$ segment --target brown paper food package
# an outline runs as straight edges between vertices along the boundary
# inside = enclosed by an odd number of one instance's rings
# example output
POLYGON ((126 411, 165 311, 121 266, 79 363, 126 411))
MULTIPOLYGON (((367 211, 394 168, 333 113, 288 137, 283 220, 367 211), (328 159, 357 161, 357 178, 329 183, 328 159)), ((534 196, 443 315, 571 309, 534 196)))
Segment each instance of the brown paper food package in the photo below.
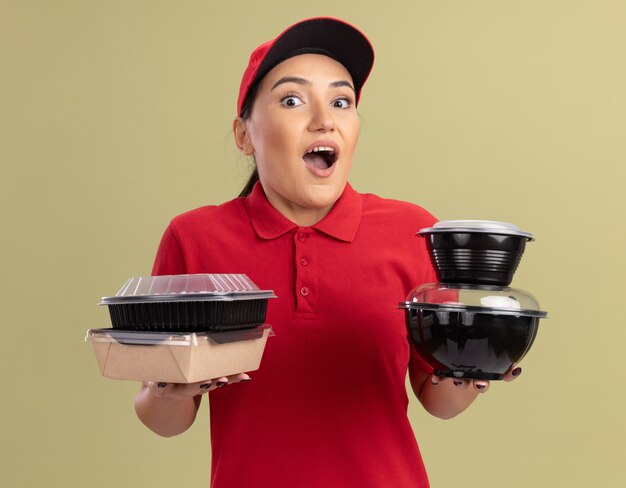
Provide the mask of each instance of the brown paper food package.
POLYGON ((100 371, 104 377, 121 380, 158 381, 178 383, 190 383, 228 375, 258 370, 268 337, 273 334, 272 328, 266 325, 252 330, 202 334, 186 334, 166 335, 164 340, 151 342, 143 342, 136 337, 159 337, 155 335, 143 334, 126 335, 122 332, 109 329, 92 329, 87 332, 86 341, 92 343, 100 371))

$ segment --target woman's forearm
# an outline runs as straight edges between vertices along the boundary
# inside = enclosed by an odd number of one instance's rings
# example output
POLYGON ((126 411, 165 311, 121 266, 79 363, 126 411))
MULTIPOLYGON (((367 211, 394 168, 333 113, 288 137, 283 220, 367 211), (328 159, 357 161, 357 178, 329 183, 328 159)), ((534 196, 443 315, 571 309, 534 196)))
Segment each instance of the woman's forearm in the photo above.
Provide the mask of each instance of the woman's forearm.
POLYGON ((166 437, 171 437, 179 434, 187 430, 194 422, 201 399, 201 396, 175 397, 166 396, 160 397, 153 394, 148 385, 144 384, 137 395, 135 401, 135 410, 138 417, 144 425, 157 434, 166 437))

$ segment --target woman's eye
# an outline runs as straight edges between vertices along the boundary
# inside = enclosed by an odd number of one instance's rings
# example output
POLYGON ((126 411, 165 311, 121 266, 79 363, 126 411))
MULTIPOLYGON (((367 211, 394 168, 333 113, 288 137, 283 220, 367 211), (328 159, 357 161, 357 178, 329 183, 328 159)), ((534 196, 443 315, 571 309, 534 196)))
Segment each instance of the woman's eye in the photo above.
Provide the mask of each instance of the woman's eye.
POLYGON ((346 108, 350 107, 351 103, 350 99, 345 98, 341 98, 333 101, 333 107, 340 108, 346 108))
POLYGON ((287 107, 295 107, 300 105, 304 102, 301 101, 299 97, 292 95, 285 97, 281 99, 281 104, 287 107))

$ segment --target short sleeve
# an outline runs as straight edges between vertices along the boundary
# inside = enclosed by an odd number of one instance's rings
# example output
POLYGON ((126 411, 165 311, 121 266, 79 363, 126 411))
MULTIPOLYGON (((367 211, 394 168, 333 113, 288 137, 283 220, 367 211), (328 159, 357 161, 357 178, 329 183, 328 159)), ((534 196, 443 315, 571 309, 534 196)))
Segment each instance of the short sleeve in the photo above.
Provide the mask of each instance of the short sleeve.
POLYGON ((152 273, 153 276, 162 275, 186 274, 186 269, 184 255, 182 249, 173 229, 170 223, 162 237, 153 266, 152 273))

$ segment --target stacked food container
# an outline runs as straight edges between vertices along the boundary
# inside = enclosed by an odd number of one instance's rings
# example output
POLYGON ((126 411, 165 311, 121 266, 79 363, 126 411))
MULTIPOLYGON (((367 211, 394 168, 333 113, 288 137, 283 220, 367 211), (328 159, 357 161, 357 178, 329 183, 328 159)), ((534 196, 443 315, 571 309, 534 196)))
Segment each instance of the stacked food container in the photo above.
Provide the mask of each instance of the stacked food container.
POLYGON ((404 309, 409 338, 420 354, 435 370, 435 374, 450 377, 489 380, 500 380, 513 364, 517 364, 528 352, 536 336, 539 319, 547 316, 546 312, 540 310, 538 302, 529 292, 509 287, 528 241, 534 240, 533 236, 508 223, 476 220, 452 220, 438 222, 433 227, 420 230, 417 234, 425 239, 430 258, 437 275, 438 282, 421 285, 412 290, 400 307, 404 309))
POLYGON ((267 339, 274 332, 265 322, 268 299, 276 297, 272 290, 260 290, 245 274, 192 274, 130 278, 115 296, 103 298, 100 304, 108 306, 112 324, 112 329, 88 329, 86 340, 92 343, 101 373, 106 377, 116 379, 189 383, 258 369, 267 339))

